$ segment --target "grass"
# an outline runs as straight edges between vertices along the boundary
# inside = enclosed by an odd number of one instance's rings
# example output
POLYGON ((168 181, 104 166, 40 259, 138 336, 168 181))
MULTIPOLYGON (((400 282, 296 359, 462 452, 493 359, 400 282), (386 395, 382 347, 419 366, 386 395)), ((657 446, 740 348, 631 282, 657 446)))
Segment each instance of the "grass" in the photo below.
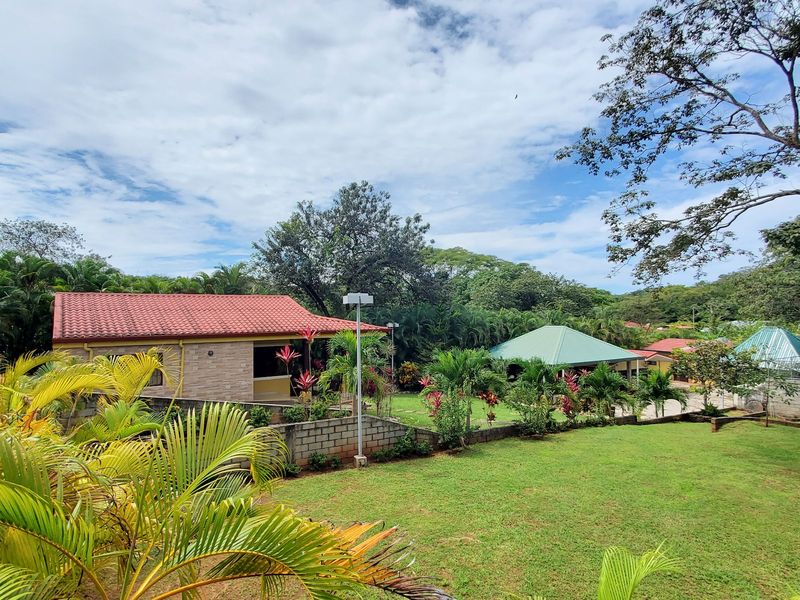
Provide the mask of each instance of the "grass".
POLYGON ((681 559, 685 569, 680 574, 661 574, 645 581, 637 599, 775 599, 788 597, 788 586, 800 587, 800 430, 739 422, 711 434, 709 424, 682 423, 585 429, 547 437, 542 441, 507 440, 477 445, 462 453, 347 470, 291 481, 277 491, 277 499, 292 504, 308 516, 341 524, 378 520, 400 527, 414 544, 415 572, 441 578, 447 590, 460 600, 502 598, 508 593, 525 594, 542 593, 552 600, 593 597, 603 549, 612 545, 626 546, 637 554, 666 542, 667 553, 681 559))
MULTIPOLYGON (((430 429, 433 427, 431 418, 422 398, 418 394, 408 393, 398 393, 393 396, 391 416, 398 419, 406 425, 422 427, 430 429)), ((489 427, 484 411, 485 403, 476 397, 472 399, 472 423, 483 429, 489 427)), ((496 415, 495 426, 511 424, 517 416, 513 411, 502 403, 493 408, 496 415)), ((375 415, 375 407, 371 406, 367 413, 375 415)))

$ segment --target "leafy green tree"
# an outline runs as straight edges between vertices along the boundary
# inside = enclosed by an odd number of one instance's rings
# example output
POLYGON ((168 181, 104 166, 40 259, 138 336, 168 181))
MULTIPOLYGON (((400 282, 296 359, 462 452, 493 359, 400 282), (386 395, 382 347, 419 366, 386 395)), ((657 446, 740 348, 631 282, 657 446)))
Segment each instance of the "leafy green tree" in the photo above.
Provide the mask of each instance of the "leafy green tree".
POLYGON ((20 255, 14 252, 5 252, 0 255, 0 354, 10 361, 26 352, 49 348, 51 344, 52 320, 53 282, 63 275, 63 267, 49 260, 31 256, 20 255))
POLYGON ((627 190, 612 202, 604 217, 611 230, 610 259, 620 265, 640 257, 633 273, 638 281, 656 281, 667 272, 701 267, 733 251, 730 226, 746 212, 783 198, 800 195, 790 175, 800 162, 800 107, 798 103, 797 62, 800 51, 800 9, 794 0, 719 0, 711 3, 686 0, 661 0, 641 15, 635 27, 609 44, 609 53, 600 59, 599 68, 612 70, 616 75, 594 96, 603 106, 604 123, 601 132, 586 127, 578 142, 559 151, 558 158, 572 157, 596 174, 605 168, 607 176, 616 176, 625 171, 630 174, 627 190), (658 214, 647 183, 654 164, 675 154, 688 157, 680 166, 681 177, 689 186, 708 189, 712 199, 688 207, 679 218, 658 214), (717 150, 709 161, 688 156, 694 146, 717 150))
POLYGON ((751 376, 758 373, 757 365, 749 354, 735 352, 726 341, 718 340, 709 340, 695 343, 689 351, 676 350, 673 354, 674 358, 672 369, 675 375, 691 380, 703 396, 703 406, 708 409, 710 397, 715 391, 725 391, 740 394, 744 388, 750 386, 752 382, 751 376))
POLYGON ((320 209, 311 202, 301 202, 290 218, 267 231, 264 240, 254 244, 254 263, 278 288, 300 295, 317 310, 326 315, 343 313, 341 295, 356 290, 371 292, 381 304, 388 305, 430 298, 435 295, 435 281, 429 269, 423 262, 423 252, 427 246, 425 236, 429 227, 418 213, 404 219, 393 213, 389 193, 375 190, 369 183, 363 181, 340 188, 329 209, 320 209))

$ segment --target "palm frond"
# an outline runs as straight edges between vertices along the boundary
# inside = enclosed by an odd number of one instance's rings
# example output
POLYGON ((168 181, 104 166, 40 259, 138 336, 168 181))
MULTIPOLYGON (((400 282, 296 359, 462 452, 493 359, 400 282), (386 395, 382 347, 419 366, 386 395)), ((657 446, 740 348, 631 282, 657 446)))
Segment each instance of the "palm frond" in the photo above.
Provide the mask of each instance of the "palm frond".
POLYGON ((661 551, 663 544, 656 549, 646 552, 639 557, 634 556, 628 549, 619 547, 611 547, 606 550, 603 557, 598 588, 598 600, 631 600, 636 589, 643 579, 655 573, 679 570, 679 562, 667 556, 661 551))
POLYGON ((27 600, 32 597, 33 593, 32 587, 36 577, 35 573, 22 568, 16 565, 2 564, 0 567, 0 600, 27 600))

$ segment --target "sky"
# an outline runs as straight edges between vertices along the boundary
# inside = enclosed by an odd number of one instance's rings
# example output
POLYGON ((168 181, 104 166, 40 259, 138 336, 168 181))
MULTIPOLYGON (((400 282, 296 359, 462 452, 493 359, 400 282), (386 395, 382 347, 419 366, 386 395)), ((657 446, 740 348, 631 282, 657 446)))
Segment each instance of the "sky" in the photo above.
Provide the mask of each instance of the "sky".
MULTIPOLYGON (((361 179, 391 193, 394 209, 401 214, 421 213, 430 224, 434 245, 494 254, 616 292, 634 289, 629 270, 614 271, 605 256, 607 233, 600 216, 610 199, 623 188, 625 180, 591 176, 583 167, 553 160, 554 150, 574 139, 585 125, 597 126, 599 109, 591 96, 610 75, 595 67, 606 46, 601 36, 626 30, 648 3, 634 0, 565 2, 457 0, 392 2, 359 0, 271 2, 239 0, 29 1, 0 3, 0 175, 0 217, 43 218, 76 226, 89 247, 128 273, 184 275, 249 258, 253 243, 304 199, 326 205, 340 186, 361 179)), ((740 247, 754 251, 760 247, 758 231, 794 216, 788 201, 747 215, 736 224, 740 247)), ((678 183, 673 163, 659 167, 656 201, 670 212, 706 195, 678 183)), ((707 268, 708 278, 745 266, 747 257, 735 257, 707 268)), ((692 283, 689 272, 670 277, 671 282, 692 283)))

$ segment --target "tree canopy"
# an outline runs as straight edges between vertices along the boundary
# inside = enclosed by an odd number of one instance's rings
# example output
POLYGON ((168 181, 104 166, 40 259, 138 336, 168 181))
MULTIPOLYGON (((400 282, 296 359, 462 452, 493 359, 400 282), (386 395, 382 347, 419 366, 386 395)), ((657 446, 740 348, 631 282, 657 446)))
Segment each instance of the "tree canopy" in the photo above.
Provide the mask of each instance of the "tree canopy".
POLYGON ((368 291, 385 305, 429 299, 435 294, 434 279, 422 259, 422 251, 428 246, 425 236, 429 227, 419 214, 403 218, 393 213, 389 193, 377 191, 368 183, 363 181, 341 187, 329 208, 321 209, 310 201, 298 203, 296 211, 287 219, 267 231, 263 240, 254 244, 253 261, 262 274, 282 290, 302 296, 316 310, 326 315, 344 313, 341 297, 350 291, 368 291))
POLYGON ((59 263, 63 263, 80 258, 85 242, 83 237, 75 227, 67 224, 59 224, 43 220, 20 219, 0 219, 0 251, 12 251, 22 255, 29 255, 59 263))
POLYGON ((601 130, 586 128, 577 142, 558 151, 558 158, 571 157, 594 172, 613 176, 628 172, 627 190, 613 201, 603 216, 611 231, 609 258, 620 265, 638 258, 633 274, 638 281, 653 283, 669 272, 701 267, 734 251, 731 227, 743 213, 781 198, 800 196, 794 177, 800 158, 800 109, 796 73, 800 42, 800 6, 793 0, 718 0, 714 2, 662 0, 642 14, 634 27, 616 39, 609 36, 609 54, 600 58, 599 67, 617 73, 594 97, 603 105, 601 130), (656 162, 670 160, 680 156, 680 178, 690 186, 704 190, 711 198, 694 204, 675 217, 656 203, 647 184, 656 162))

